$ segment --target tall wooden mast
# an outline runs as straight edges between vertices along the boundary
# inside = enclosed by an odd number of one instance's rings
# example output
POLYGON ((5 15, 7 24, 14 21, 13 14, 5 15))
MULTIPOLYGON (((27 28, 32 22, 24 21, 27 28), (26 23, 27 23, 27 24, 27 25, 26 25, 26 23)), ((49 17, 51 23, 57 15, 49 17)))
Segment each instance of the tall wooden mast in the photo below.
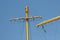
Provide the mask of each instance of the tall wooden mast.
POLYGON ((40 18, 42 18, 42 16, 32 16, 31 14, 30 18, 28 15, 29 11, 29 7, 27 5, 25 8, 26 15, 25 16, 27 17, 17 18, 11 18, 8 20, 12 20, 10 21, 15 20, 25 20, 26 22, 26 40, 29 40, 29 23, 28 25, 29 21, 28 23, 29 19, 40 18))
POLYGON ((29 27, 28 22, 28 15, 29 9, 27 5, 25 9, 26 15, 26 40, 29 40, 29 28, 28 25, 29 27))

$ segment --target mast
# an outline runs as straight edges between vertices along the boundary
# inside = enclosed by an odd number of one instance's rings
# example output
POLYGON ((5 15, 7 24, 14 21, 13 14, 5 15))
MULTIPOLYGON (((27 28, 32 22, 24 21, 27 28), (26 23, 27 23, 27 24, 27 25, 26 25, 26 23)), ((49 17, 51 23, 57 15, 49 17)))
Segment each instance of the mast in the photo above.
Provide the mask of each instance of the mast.
POLYGON ((25 9, 26 15, 26 40, 29 40, 29 28, 28 25, 29 27, 28 22, 28 15, 29 9, 27 5, 25 9))

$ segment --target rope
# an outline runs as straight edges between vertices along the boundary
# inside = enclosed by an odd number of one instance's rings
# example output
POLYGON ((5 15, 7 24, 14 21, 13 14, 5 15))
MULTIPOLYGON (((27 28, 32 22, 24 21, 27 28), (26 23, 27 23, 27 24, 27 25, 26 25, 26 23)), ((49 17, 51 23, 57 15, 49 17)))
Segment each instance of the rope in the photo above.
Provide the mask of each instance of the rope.
POLYGON ((25 0, 26 5, 30 7, 31 6, 31 2, 33 1, 30 0, 25 0))
POLYGON ((46 33, 46 31, 43 25, 42 24, 42 28, 45 33, 46 33))
POLYGON ((30 24, 29 27, 29 40, 32 40, 32 36, 31 29, 32 31, 30 24))
MULTIPOLYGON (((46 33, 46 31, 43 25, 42 24, 42 28, 44 32, 42 33, 40 33, 40 40, 47 40, 46 33), (42 37, 41 38, 41 36, 42 36, 42 37)), ((40 32, 40 31, 39 30, 39 32, 40 32)))
POLYGON ((47 40, 46 33, 45 35, 46 31, 45 28, 42 24, 42 28, 44 32, 45 32, 43 36, 44 36, 45 40, 47 40))

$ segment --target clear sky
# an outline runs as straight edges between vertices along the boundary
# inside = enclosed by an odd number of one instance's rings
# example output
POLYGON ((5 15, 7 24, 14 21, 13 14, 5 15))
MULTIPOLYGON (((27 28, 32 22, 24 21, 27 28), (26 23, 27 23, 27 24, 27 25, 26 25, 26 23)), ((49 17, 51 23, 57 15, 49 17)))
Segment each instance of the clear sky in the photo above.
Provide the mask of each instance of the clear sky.
POLYGON ((29 15, 32 14, 34 16, 42 16, 43 18, 42 19, 38 19, 38 18, 34 20, 30 19, 32 20, 29 20, 29 30, 30 36, 30 40, 60 40, 60 20, 55 21, 51 23, 44 25, 45 29, 47 32, 47 33, 44 32, 41 27, 36 27, 35 25, 45 20, 47 20, 51 18, 53 18, 57 16, 60 16, 60 0, 0 0, 0 40, 25 40, 26 39, 25 34, 25 21, 24 20, 22 21, 12 21, 14 22, 9 21, 9 18, 13 18, 18 17, 18 18, 23 17, 25 17, 25 6, 28 5, 29 7, 29 15))

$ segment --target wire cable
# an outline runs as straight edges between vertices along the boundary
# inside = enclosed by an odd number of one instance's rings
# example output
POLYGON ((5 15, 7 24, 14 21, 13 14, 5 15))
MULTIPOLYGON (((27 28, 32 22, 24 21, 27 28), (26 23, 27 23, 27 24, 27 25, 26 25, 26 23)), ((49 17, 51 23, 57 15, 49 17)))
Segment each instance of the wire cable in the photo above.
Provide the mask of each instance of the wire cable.
POLYGON ((40 38, 42 36, 43 37, 42 40, 47 40, 46 31, 44 26, 42 24, 42 28, 44 32, 41 33, 40 38))
POLYGON ((42 28, 45 33, 46 33, 46 31, 43 25, 42 24, 42 28))
POLYGON ((30 36, 29 40, 32 40, 32 34, 31 29, 32 31, 30 24, 29 27, 29 38, 30 36))

